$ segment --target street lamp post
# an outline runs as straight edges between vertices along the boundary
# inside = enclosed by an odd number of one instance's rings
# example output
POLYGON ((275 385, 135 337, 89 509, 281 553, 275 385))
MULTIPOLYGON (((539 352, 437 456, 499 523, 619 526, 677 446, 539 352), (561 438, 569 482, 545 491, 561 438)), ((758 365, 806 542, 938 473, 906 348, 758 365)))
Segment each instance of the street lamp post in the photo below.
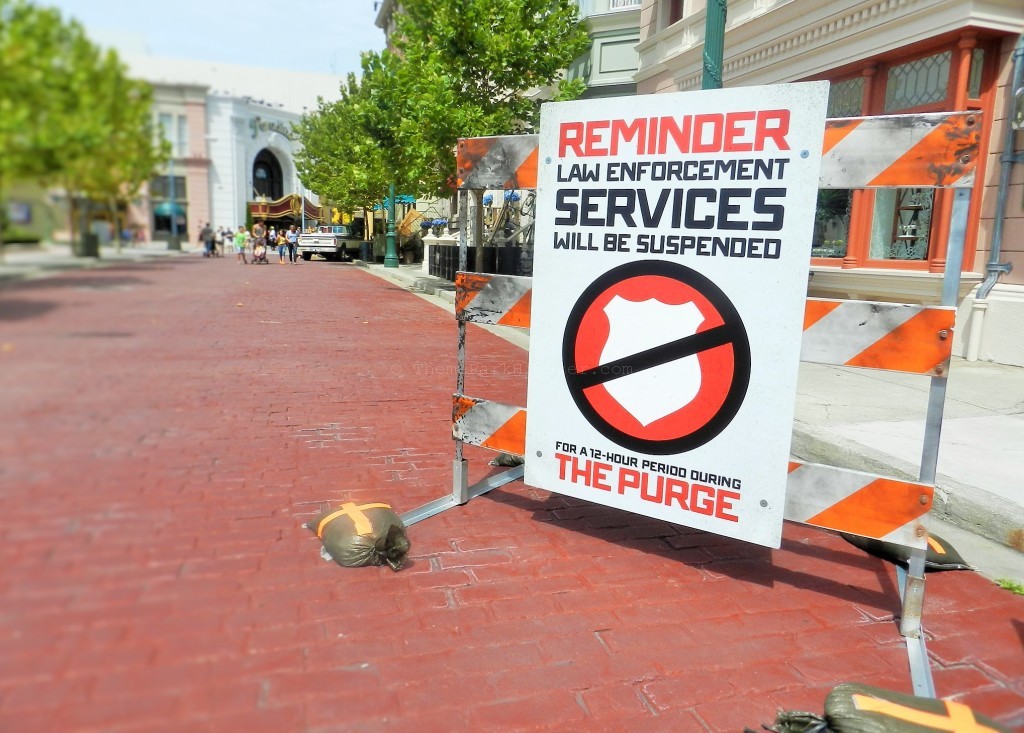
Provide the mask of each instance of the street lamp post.
POLYGON ((177 209, 175 180, 174 171, 174 160, 173 156, 169 159, 168 170, 168 195, 170 200, 169 207, 171 222, 171 237, 168 246, 168 250, 181 250, 180 240, 178 238, 176 207, 177 209))
POLYGON ((389 194, 388 217, 386 235, 386 249, 384 263, 385 268, 397 268, 399 264, 396 245, 396 229, 395 225, 396 207, 395 183, 390 184, 389 194))
POLYGON ((724 40, 727 11, 727 0, 708 0, 706 10, 706 17, 703 62, 702 89, 721 89, 723 85, 722 72, 724 53, 724 40))

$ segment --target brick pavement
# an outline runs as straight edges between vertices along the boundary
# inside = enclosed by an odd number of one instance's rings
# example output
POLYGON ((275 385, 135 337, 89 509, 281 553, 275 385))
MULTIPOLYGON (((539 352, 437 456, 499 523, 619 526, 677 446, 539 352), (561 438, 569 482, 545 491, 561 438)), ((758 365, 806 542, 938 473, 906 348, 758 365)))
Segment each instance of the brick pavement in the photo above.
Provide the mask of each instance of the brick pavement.
MULTIPOLYGON (((859 681, 910 692, 906 653, 893 618, 899 607, 893 573, 831 534, 787 525, 783 548, 775 552, 513 484, 411 528, 412 560, 399 574, 383 568, 343 569, 319 559, 317 540, 300 525, 325 502, 387 500, 402 512, 450 491, 450 403, 454 378, 455 329, 450 315, 356 267, 323 263, 258 267, 185 257, 78 272, 5 286, 0 292, 0 517, 0 730, 65 732, 570 730, 575 731, 737 731, 772 720, 778 707, 820 710, 825 693, 839 681, 859 681)), ((924 618, 937 688, 1010 726, 1024 726, 1024 601, 977 576, 961 572, 929 575, 924 618)), ((525 353, 481 330, 471 338, 468 392, 521 403, 525 393, 525 353)), ((470 453, 474 479, 483 473, 488 453, 470 453)))

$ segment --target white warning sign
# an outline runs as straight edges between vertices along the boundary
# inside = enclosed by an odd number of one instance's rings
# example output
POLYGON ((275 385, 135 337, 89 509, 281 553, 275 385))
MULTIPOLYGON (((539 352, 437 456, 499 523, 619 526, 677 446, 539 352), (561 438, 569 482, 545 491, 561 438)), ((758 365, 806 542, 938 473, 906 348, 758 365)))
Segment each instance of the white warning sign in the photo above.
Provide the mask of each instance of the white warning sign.
POLYGON ((802 84, 632 97, 628 106, 611 99, 544 105, 540 138, 525 476, 528 484, 765 545, 780 544, 796 380, 828 87, 826 81, 802 84))

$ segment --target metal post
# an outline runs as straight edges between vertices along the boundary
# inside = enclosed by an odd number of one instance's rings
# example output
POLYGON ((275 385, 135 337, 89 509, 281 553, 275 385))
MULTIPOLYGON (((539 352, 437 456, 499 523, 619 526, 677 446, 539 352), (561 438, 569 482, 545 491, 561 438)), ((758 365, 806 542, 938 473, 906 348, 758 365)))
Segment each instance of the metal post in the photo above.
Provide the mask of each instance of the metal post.
POLYGON ((719 89, 723 87, 722 72, 724 53, 724 40, 727 11, 727 0, 707 0, 703 63, 702 89, 719 89))
POLYGON ((384 263, 385 268, 397 268, 399 264, 396 245, 396 230, 395 221, 396 211, 395 207, 396 203, 395 184, 392 182, 389 189, 389 194, 388 217, 386 235, 386 247, 384 263))
MULTIPOLYGON (((903 607, 899 631, 906 639, 915 695, 930 697, 936 696, 931 676, 924 636, 921 632, 925 585, 924 565, 926 549, 915 549, 910 550, 909 565, 906 573, 899 572, 903 607)), ((968 213, 971 195, 971 188, 957 188, 954 196, 941 300, 942 306, 956 306, 959 292, 968 213)), ((948 379, 944 377, 932 377, 930 386, 919 480, 923 483, 934 484, 936 479, 938 454, 948 379)))
MULTIPOLYGON (((458 504, 464 504, 469 500, 468 479, 468 465, 463 456, 463 444, 462 440, 456 440, 455 455, 453 462, 453 487, 452 500, 458 504)), ((458 194, 459 200, 459 271, 466 271, 468 257, 467 246, 467 219, 468 197, 466 191, 460 190, 458 194)), ((466 322, 458 320, 456 392, 462 394, 465 389, 465 356, 466 322)))
POLYGON ((465 191, 459 191, 458 198, 459 232, 459 261, 458 270, 465 271, 468 265, 467 238, 467 227, 468 219, 467 214, 468 198, 465 191))
POLYGON ((484 249, 483 198, 484 192, 481 188, 473 191, 474 210, 473 225, 473 237, 475 256, 475 266, 474 270, 477 272, 484 272, 484 249))
MULTIPOLYGON (((935 698, 936 694, 929 665, 925 639, 918 628, 917 637, 905 635, 914 695, 921 697, 935 698)), ((923 551, 918 558, 911 557, 910 572, 919 574, 919 578, 911 583, 906 570, 897 566, 897 576, 899 589, 904 602, 904 610, 901 622, 901 634, 903 630, 903 623, 908 617, 906 608, 908 604, 919 608, 923 603, 924 584, 923 577, 923 551)), ((919 614, 913 621, 920 625, 919 614)))
POLYGON ((171 238, 168 244, 168 250, 181 250, 181 245, 178 236, 176 216, 177 207, 176 196, 176 190, 174 170, 174 160, 173 156, 169 158, 168 167, 168 194, 170 201, 169 207, 171 218, 171 238))

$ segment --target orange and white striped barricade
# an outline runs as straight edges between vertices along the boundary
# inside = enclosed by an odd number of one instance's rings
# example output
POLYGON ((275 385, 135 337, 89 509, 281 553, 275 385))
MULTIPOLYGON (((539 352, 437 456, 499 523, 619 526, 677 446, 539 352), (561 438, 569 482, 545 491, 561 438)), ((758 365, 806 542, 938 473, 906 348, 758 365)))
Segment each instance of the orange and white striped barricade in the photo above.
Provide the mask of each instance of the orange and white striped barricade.
MULTIPOLYGON (((922 374, 943 374, 950 358, 953 312, 951 308, 808 299, 802 361, 922 374), (852 306, 859 319, 851 324, 840 318, 825 332, 818 317, 811 316, 822 310, 836 311, 836 306, 852 306), (831 334, 844 328, 852 335, 847 341, 831 338, 831 334), (872 357, 878 343, 884 345, 892 340, 891 350, 872 357), (907 323, 917 318, 925 327, 906 329, 907 323), (869 336, 858 335, 858 329, 867 329, 869 336), (875 324, 870 313, 881 314, 875 324), (892 317, 889 309, 901 309, 892 317), (913 358, 915 353, 925 354, 922 358, 913 358)), ((787 488, 786 520, 882 540, 911 548, 925 547, 927 534, 926 517, 932 506, 933 487, 924 483, 903 481, 829 466, 796 461, 791 464, 787 488)), ((524 456, 526 409, 456 393, 453 398, 453 436, 461 442, 518 456, 524 456)), ((456 280, 456 317, 463 321, 494 325, 513 312, 518 327, 529 328, 529 312, 522 305, 529 295, 520 291, 526 278, 475 273, 458 273, 456 280), (485 307, 473 307, 472 293, 486 290, 509 295, 504 301, 489 301, 485 307)))
MULTIPOLYGON (((900 631, 906 639, 915 694, 935 697, 921 625, 928 515, 932 507, 941 427, 971 188, 980 147, 981 117, 977 111, 827 120, 820 177, 820 188, 950 188, 955 189, 940 306, 927 306, 810 298, 805 311, 801 358, 805 362, 903 372, 931 378, 918 482, 905 481, 819 464, 792 461, 787 479, 785 520, 899 544, 910 549, 909 570, 898 568, 903 606, 900 631)), ((462 139, 457 150, 460 191, 460 271, 456 277, 456 315, 459 332, 457 382, 453 402, 453 437, 457 443, 452 493, 401 516, 407 526, 523 476, 521 465, 468 487, 462 449, 466 443, 519 456, 525 453, 526 409, 464 395, 466 322, 530 328, 530 278, 466 272, 466 193, 469 189, 536 188, 538 139, 536 135, 462 139)))
MULTIPOLYGON (((973 186, 981 133, 981 114, 977 112, 942 112, 920 114, 831 119, 826 121, 819 188, 885 188, 900 187, 969 188, 973 186)), ((521 135, 464 139, 459 142, 457 164, 459 189, 537 188, 538 135, 521 135)))
POLYGON ((944 375, 948 371, 955 315, 955 307, 929 307, 913 305, 809 298, 806 305, 800 361, 879 369, 934 376, 944 375))

